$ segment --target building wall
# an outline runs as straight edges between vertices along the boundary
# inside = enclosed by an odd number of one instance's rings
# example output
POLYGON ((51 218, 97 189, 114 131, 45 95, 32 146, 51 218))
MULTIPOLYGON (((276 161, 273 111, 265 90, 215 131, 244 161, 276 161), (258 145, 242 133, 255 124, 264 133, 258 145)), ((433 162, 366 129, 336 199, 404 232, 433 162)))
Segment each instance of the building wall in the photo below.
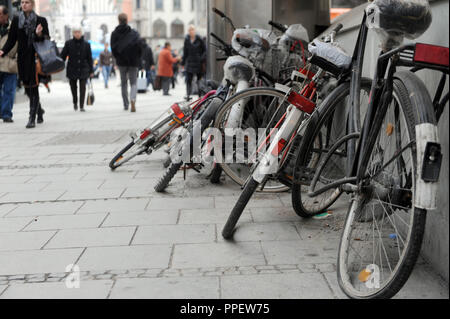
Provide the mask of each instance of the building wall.
POLYGON ((165 41, 170 41, 174 49, 180 49, 183 45, 184 37, 187 33, 189 24, 194 24, 197 29, 197 33, 202 36, 206 36, 206 0, 180 0, 181 7, 179 11, 174 8, 174 0, 160 0, 163 5, 163 10, 157 10, 156 5, 156 0, 133 0, 133 7, 135 14, 134 20, 130 22, 139 32, 141 36, 147 39, 153 47, 158 44, 162 45, 165 41), (166 36, 158 36, 155 31, 155 22, 159 21, 165 24, 166 28, 166 36), (181 27, 181 32, 178 36, 172 32, 172 25, 175 21, 181 27))
MULTIPOLYGON (((440 121, 439 126, 440 141, 442 145, 444 158, 441 172, 438 199, 438 209, 427 213, 426 229, 422 249, 422 255, 448 283, 449 279, 449 168, 449 108, 447 103, 445 111, 440 121)), ((449 47, 449 0, 430 1, 432 6, 433 22, 427 32, 415 41, 449 47)), ((341 23, 345 26, 337 38, 340 44, 349 52, 353 52, 359 26, 365 5, 363 5, 353 10, 344 16, 338 17, 333 23, 341 23)), ((374 32, 370 31, 366 51, 364 70, 365 76, 372 76, 374 65, 376 61, 379 50, 378 39, 374 32)), ((433 71, 420 71, 418 75, 423 80, 429 91, 433 98, 440 78, 440 73, 433 71)), ((444 92, 449 92, 449 85, 448 81, 444 92)))
POLYGON ((75 25, 79 25, 83 24, 86 37, 95 41, 109 41, 110 34, 118 24, 117 17, 119 13, 124 12, 129 16, 129 20, 133 18, 132 5, 132 0, 124 0, 120 1, 116 0, 57 0, 54 3, 49 0, 40 0, 36 1, 37 7, 37 12, 47 18, 49 22, 50 34, 59 44, 64 43, 67 39, 71 37, 71 28, 75 25), (102 26, 107 28, 107 35, 100 31, 102 26), (86 11, 83 11, 83 3, 85 6, 86 11))

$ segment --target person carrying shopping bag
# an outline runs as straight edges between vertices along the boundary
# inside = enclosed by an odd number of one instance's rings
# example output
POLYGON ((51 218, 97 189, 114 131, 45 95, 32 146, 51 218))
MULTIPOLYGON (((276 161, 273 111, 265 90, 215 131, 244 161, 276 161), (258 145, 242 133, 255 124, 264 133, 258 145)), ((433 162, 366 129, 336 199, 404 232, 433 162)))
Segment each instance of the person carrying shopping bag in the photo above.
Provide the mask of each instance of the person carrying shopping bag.
POLYGON ((75 27, 72 29, 73 35, 73 39, 67 41, 61 53, 61 58, 65 61, 68 57, 67 76, 69 79, 73 100, 73 107, 76 112, 78 109, 78 100, 79 102, 80 112, 85 112, 84 105, 86 94, 86 88, 87 80, 93 77, 94 72, 93 67, 93 62, 91 48, 90 44, 84 40, 81 27, 75 27), (78 91, 77 85, 79 82, 79 100, 77 95, 78 91))

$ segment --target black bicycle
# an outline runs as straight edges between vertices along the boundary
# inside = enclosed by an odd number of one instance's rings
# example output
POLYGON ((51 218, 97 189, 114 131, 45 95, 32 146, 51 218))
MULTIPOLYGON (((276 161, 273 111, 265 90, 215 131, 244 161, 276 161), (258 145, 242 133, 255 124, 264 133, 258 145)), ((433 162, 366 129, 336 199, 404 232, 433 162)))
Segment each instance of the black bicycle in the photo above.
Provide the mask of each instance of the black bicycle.
POLYGON ((338 253, 337 271, 339 285, 348 296, 354 298, 390 298, 400 290, 409 277, 419 255, 425 227, 426 211, 436 207, 436 193, 442 157, 441 149, 437 135, 437 120, 448 100, 448 93, 442 98, 443 91, 449 70, 449 48, 419 43, 402 45, 405 36, 411 39, 417 38, 427 30, 431 23, 431 11, 427 1, 374 0, 366 9, 360 29, 351 67, 341 76, 340 84, 327 98, 310 120, 301 144, 294 171, 294 184, 292 188, 293 206, 298 213, 311 216, 317 213, 312 206, 305 207, 305 194, 301 193, 302 185, 309 185, 308 198, 317 202, 330 197, 330 192, 339 196, 344 193, 350 194, 352 198, 346 219, 342 221, 343 230, 338 253), (381 35, 383 48, 378 58, 374 76, 365 104, 360 97, 365 85, 361 75, 368 31, 372 27, 381 35), (424 84, 414 73, 422 68, 444 72, 433 102, 424 84), (334 129, 339 122, 335 118, 341 115, 347 105, 348 115, 339 123, 346 123, 344 130, 334 129), (306 164, 312 156, 320 157, 319 165, 309 171, 306 164), (320 136, 323 146, 318 147, 313 143, 320 136), (397 69, 401 67, 413 68, 409 71, 397 69), (361 118, 361 111, 366 109, 365 117, 361 118))

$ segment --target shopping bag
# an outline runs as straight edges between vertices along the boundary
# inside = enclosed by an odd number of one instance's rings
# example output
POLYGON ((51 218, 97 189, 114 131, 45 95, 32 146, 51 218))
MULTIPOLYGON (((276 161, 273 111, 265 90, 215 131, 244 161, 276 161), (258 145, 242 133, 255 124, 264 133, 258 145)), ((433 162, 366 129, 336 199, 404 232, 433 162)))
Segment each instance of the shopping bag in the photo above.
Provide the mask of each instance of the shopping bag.
POLYGON ((87 83, 88 90, 87 95, 87 100, 86 104, 89 105, 93 105, 95 100, 95 96, 94 94, 93 87, 91 79, 89 79, 87 83))
POLYGON ((146 74, 144 71, 140 71, 138 74, 137 83, 137 91, 140 93, 146 93, 147 89, 147 81, 146 74))
POLYGON ((62 58, 59 57, 58 50, 55 42, 47 39, 41 41, 37 41, 33 43, 36 53, 37 57, 36 62, 36 67, 38 74, 43 75, 49 75, 57 73, 63 71, 65 67, 65 63, 62 58))

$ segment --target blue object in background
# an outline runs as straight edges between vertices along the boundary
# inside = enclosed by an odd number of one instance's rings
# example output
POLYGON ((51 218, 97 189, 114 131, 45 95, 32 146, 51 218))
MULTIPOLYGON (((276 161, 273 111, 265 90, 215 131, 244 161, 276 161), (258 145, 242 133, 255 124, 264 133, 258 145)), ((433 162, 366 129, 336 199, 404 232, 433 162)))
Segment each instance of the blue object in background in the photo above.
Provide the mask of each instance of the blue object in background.
MULTIPOLYGON (((104 44, 94 41, 90 40, 87 42, 89 42, 91 46, 92 56, 93 60, 94 60, 98 59, 101 52, 104 51, 104 44)), ((110 51, 110 48, 108 48, 108 51, 110 51)))

